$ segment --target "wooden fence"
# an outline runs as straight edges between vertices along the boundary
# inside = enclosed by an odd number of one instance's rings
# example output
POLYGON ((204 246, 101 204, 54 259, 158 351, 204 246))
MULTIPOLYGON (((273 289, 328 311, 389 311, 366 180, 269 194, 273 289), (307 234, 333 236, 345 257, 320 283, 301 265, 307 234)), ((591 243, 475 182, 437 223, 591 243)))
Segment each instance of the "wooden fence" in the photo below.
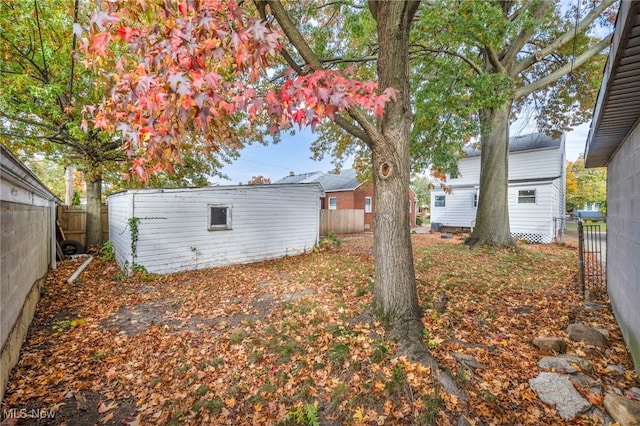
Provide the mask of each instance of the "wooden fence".
POLYGON ((320 212, 320 235, 327 235, 330 230, 337 234, 348 233, 356 233, 364 231, 364 209, 342 209, 332 210, 322 209, 320 212))
MULTIPOLYGON (((86 242, 86 206, 71 206, 63 205, 57 207, 57 219, 67 240, 74 240, 79 242, 84 246, 86 242)), ((108 216, 107 205, 102 205, 102 233, 103 241, 108 241, 109 237, 108 216)))

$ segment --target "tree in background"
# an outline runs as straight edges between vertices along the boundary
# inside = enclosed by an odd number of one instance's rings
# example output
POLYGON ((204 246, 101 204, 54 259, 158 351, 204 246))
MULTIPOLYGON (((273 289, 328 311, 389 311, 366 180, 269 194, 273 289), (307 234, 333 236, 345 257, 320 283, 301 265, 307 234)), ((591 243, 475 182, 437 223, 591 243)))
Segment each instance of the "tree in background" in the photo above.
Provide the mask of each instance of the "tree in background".
POLYGON ((422 175, 420 176, 415 176, 411 181, 411 186, 415 193, 417 198, 417 204, 418 208, 423 208, 430 209, 430 191, 433 185, 432 184, 427 176, 422 175))
POLYGON ((254 176, 246 183, 249 185, 256 185, 271 184, 271 180, 270 178, 266 178, 261 175, 257 175, 259 176, 254 176))
MULTIPOLYGON (((477 111, 482 149, 479 200, 474 230, 466 242, 471 248, 486 245, 510 246, 515 244, 510 234, 508 203, 508 157, 509 127, 512 113, 521 111, 524 106, 534 104, 538 112, 538 127, 542 130, 565 130, 588 119, 599 85, 597 76, 600 77, 604 56, 599 60, 592 60, 610 45, 611 34, 601 37, 590 35, 589 31, 597 20, 608 15, 615 0, 607 0, 583 5, 563 11, 561 3, 545 1, 492 1, 453 0, 445 2, 434 2, 432 11, 440 19, 430 21, 441 29, 435 33, 449 34, 447 42, 440 45, 431 44, 426 48, 436 51, 440 50, 458 59, 459 64, 478 77, 471 91, 478 89, 488 96, 490 102, 477 111)), ((444 39, 435 37, 441 44, 444 39)))
POLYGON ((584 157, 582 154, 573 162, 567 162, 566 175, 566 206, 568 212, 572 212, 575 210, 580 210, 584 208, 585 204, 592 204, 596 203, 600 205, 600 212, 606 215, 606 168, 592 168, 586 169, 584 163, 584 157))

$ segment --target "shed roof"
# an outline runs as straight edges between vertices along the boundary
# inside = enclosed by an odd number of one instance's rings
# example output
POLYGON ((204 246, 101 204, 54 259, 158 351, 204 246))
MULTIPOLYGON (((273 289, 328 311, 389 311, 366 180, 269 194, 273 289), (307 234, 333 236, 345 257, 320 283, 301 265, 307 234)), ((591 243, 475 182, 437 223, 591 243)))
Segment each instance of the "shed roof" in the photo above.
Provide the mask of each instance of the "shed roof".
POLYGON ((325 173, 319 172, 305 173, 297 175, 289 175, 275 182, 275 184, 296 183, 300 183, 317 182, 321 184, 325 192, 343 191, 354 190, 359 187, 362 183, 358 181, 355 169, 347 169, 338 174, 325 173))
POLYGON ((59 198, 49 190, 47 186, 23 163, 4 145, 0 142, 0 172, 2 179, 12 183, 26 190, 37 194, 47 200, 53 201, 58 204, 63 204, 59 198))
MULTIPOLYGON (((564 135, 560 138, 555 139, 550 136, 540 133, 535 133, 526 135, 510 137, 509 141, 509 153, 516 152, 552 148, 561 148, 564 142, 564 135)), ((474 148, 467 148, 465 151, 468 157, 475 157, 481 155, 481 151, 474 148)))
POLYGON ((638 93, 640 89, 640 2, 636 1, 623 0, 620 5, 608 59, 604 70, 602 83, 594 111, 593 118, 585 149, 585 167, 591 167, 605 166, 625 138, 633 128, 640 116, 640 97, 638 93))

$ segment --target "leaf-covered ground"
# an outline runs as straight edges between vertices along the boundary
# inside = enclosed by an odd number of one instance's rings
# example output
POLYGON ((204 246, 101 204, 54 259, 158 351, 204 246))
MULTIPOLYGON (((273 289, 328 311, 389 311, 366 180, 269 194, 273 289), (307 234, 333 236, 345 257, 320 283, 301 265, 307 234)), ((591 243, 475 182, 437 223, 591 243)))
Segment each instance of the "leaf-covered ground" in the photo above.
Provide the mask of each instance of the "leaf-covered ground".
MULTIPOLYGON (((373 291, 372 238, 350 239, 332 250, 252 264, 160 276, 144 273, 124 278, 114 263, 94 260, 73 285, 65 282, 82 261, 64 261, 49 276, 19 362, 13 372, 3 404, 4 413, 13 408, 42 415, 55 410, 55 419, 22 420, 17 424, 231 424, 400 424, 455 424, 462 402, 440 391, 427 368, 394 357, 395 344, 386 339, 383 324, 362 321, 373 291)), ((418 291, 424 311, 425 339, 437 361, 469 396, 467 411, 470 424, 562 424, 555 409, 540 402, 527 383, 541 371, 536 362, 546 354, 530 344, 534 337, 564 336, 569 352, 581 355, 593 363, 592 377, 600 381, 605 392, 614 386, 622 390, 639 385, 610 308, 599 310, 586 307, 578 293, 576 249, 557 245, 520 245, 519 250, 467 250, 458 239, 444 240, 428 234, 413 236, 418 291), (602 349, 568 341, 565 328, 578 320, 609 331, 609 344, 602 349), (455 360, 453 353, 471 355, 487 368, 472 370, 455 360), (620 375, 606 369, 616 363, 627 371, 620 375)), ((602 397, 585 391, 585 397, 602 410, 602 397)), ((583 415, 576 424, 598 424, 596 417, 583 415)))

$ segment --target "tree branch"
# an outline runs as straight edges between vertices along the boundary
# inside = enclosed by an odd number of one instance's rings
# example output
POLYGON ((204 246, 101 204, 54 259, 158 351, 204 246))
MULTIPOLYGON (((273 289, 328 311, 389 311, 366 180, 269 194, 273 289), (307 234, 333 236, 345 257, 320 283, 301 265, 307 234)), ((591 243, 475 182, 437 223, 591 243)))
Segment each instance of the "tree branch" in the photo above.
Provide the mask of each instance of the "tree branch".
POLYGON ((351 63, 362 63, 376 61, 378 56, 373 55, 369 56, 355 58, 350 58, 340 57, 321 59, 319 60, 324 64, 328 64, 351 63))
MULTIPOLYGON (((309 66, 313 69, 320 70, 324 69, 323 64, 311 49, 301 33, 299 32, 297 27, 290 18, 288 14, 279 0, 254 0, 259 8, 264 8, 263 3, 269 5, 271 12, 284 32, 287 38, 309 66)), ((374 135, 377 135, 377 128, 368 116, 359 107, 351 107, 347 109, 348 114, 361 126, 367 138, 362 140, 369 145, 372 140, 374 135)), ((347 131, 352 134, 350 131, 343 127, 347 131)), ((343 126, 336 121, 341 127, 343 126)))
POLYGON ((512 71, 512 76, 515 76, 530 67, 544 57, 557 50, 572 40, 576 34, 579 34, 586 30, 593 21, 602 14, 603 11, 618 0, 602 0, 602 2, 596 7, 575 27, 570 29, 552 42, 543 49, 530 55, 516 64, 512 71))
POLYGON ((518 14, 530 6, 534 5, 534 8, 532 12, 532 16, 534 23, 521 31, 517 38, 513 41, 501 57, 503 63, 508 65, 514 60, 516 56, 531 38, 537 29, 537 25, 542 19, 547 11, 553 4, 551 1, 545 1, 531 0, 517 11, 518 14))
POLYGON ((420 44, 415 44, 423 51, 431 53, 441 53, 456 57, 462 60, 468 64, 477 73, 482 75, 483 69, 472 61, 472 60, 461 54, 452 50, 446 49, 445 48, 437 49, 430 48, 420 44))
POLYGON ((487 55, 487 58, 497 73, 502 74, 506 74, 506 69, 500 60, 495 50, 488 46, 484 46, 484 49, 487 55))
POLYGON ((369 138, 367 134, 359 127, 355 125, 351 122, 345 118, 339 115, 334 115, 334 122, 338 125, 344 130, 348 133, 364 142, 369 146, 369 138))
POLYGON ((573 61, 566 64, 549 75, 517 89, 514 93, 514 99, 516 99, 527 96, 533 92, 538 90, 556 81, 576 68, 580 66, 597 54, 608 47, 612 41, 613 34, 611 34, 586 51, 573 61))

